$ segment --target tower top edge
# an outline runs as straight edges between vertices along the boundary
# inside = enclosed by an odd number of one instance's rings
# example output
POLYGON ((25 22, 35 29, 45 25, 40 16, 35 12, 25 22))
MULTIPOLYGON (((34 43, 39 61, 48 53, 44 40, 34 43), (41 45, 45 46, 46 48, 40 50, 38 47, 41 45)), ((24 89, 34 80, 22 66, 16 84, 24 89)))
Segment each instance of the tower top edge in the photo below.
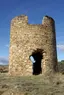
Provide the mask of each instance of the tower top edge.
POLYGON ((21 18, 28 17, 28 16, 23 14, 18 16, 17 16, 12 19, 21 18))
MULTIPOLYGON (((17 22, 21 21, 25 23, 28 23, 28 16, 23 14, 18 16, 17 16, 12 19, 11 22, 17 22)), ((43 22, 48 21, 50 21, 55 22, 53 18, 47 15, 45 15, 42 20, 42 23, 43 25, 44 23, 43 22)))
POLYGON ((42 18, 44 19, 42 20, 47 19, 54 21, 55 20, 51 17, 47 15, 46 15, 42 18))

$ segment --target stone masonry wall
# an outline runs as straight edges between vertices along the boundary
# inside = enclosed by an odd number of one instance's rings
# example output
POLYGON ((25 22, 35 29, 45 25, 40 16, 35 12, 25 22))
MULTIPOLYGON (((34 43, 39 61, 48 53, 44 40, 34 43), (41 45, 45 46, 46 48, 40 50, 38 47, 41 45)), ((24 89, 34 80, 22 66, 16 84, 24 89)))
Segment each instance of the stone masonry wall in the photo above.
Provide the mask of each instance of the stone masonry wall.
POLYGON ((42 24, 38 25, 40 24, 28 24, 28 17, 24 15, 20 15, 22 16, 18 16, 12 19, 11 24, 10 39, 10 47, 9 62, 9 74, 12 75, 32 75, 32 64, 29 58, 29 57, 32 53, 34 50, 41 49, 45 52, 43 54, 42 52, 43 58, 41 63, 42 69, 42 73, 46 73, 45 74, 53 72, 57 70, 57 60, 56 47, 56 43, 55 28, 55 24, 54 20, 50 17, 46 16, 43 18, 43 20, 42 24))

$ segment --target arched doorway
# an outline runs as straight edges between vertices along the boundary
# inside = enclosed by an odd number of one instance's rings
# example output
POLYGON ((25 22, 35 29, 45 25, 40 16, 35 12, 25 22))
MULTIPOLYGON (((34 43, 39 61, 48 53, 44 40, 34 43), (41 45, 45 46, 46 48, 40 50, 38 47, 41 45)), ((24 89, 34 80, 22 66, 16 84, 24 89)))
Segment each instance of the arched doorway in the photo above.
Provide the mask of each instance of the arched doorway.
POLYGON ((42 62, 43 56, 42 50, 43 51, 42 49, 38 49, 36 50, 32 53, 33 54, 29 56, 31 57, 29 57, 32 62, 33 66, 32 64, 33 71, 32 74, 34 75, 38 75, 42 73, 41 60, 42 62))

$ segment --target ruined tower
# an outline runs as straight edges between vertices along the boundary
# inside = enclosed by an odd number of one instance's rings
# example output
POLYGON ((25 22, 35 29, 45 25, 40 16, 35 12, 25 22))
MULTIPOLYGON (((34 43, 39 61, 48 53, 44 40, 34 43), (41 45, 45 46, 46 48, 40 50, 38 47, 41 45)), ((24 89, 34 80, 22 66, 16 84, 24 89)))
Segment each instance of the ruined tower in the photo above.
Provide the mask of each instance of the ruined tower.
MULTIPOLYGON (((33 73, 34 68, 36 69, 37 68, 37 64, 40 64, 41 68, 41 74, 46 74, 54 72, 57 70, 57 60, 56 45, 55 27, 55 23, 53 19, 51 17, 47 16, 44 17, 42 23, 43 24, 28 24, 28 17, 24 15, 20 15, 22 16, 18 16, 12 19, 11 24, 10 39, 10 47, 9 62, 9 74, 12 75, 32 75, 33 73), (30 59, 30 55, 34 55, 34 53, 36 57, 38 53, 39 55, 39 52, 42 58, 41 60, 37 62, 36 66, 33 68, 33 65, 30 59)), ((39 59, 39 58, 40 57, 36 58, 39 59)), ((36 71, 37 73, 37 70, 36 71)))

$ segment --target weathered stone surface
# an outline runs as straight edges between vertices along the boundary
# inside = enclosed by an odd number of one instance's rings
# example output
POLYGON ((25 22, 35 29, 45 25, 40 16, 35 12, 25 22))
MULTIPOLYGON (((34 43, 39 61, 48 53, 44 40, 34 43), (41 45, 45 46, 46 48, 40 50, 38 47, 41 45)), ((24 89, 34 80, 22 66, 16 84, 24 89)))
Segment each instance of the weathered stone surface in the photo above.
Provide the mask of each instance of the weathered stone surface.
POLYGON ((41 63, 42 69, 42 73, 47 73, 45 74, 53 72, 57 70, 57 60, 56 47, 56 43, 55 28, 55 24, 54 20, 50 17, 46 16, 43 18, 43 20, 42 24, 28 24, 28 17, 24 15, 20 15, 22 16, 18 16, 13 19, 12 18, 11 24, 10 39, 10 48, 9 63, 9 74, 12 75, 32 75, 32 64, 30 60, 29 61, 29 56, 31 55, 34 50, 41 49, 45 52, 41 54, 43 55, 43 58, 41 63))

